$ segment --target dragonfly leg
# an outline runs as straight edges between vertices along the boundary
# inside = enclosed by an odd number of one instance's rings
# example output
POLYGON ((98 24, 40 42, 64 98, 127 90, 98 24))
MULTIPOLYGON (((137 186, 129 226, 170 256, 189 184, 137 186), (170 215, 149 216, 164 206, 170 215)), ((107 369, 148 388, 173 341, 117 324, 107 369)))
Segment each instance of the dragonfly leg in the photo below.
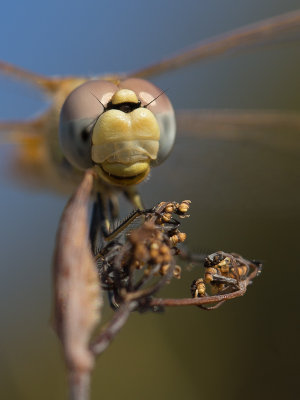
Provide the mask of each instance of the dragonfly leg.
MULTIPOLYGON (((115 227, 114 226, 118 216, 119 216, 119 207, 117 198, 113 196, 108 197, 100 193, 97 193, 93 206, 91 219, 90 234, 91 247, 94 254, 97 255, 104 244, 104 241, 110 241, 127 228, 135 219, 147 213, 152 210, 137 209, 115 227)), ((136 201, 135 205, 139 204, 142 205, 139 195, 135 196, 136 201)))
POLYGON ((126 197, 134 207, 135 208, 141 210, 145 209, 145 207, 140 195, 135 187, 130 187, 124 190, 124 192, 125 197, 126 197))
POLYGON ((119 208, 119 203, 118 198, 116 195, 112 194, 109 198, 109 211, 112 218, 112 220, 117 220, 115 219, 119 218, 120 211, 119 208))
POLYGON ((107 198, 98 192, 96 195, 96 198, 93 205, 91 220, 90 231, 90 238, 92 250, 94 254, 98 251, 98 249, 102 247, 103 243, 103 239, 109 236, 111 221, 110 222, 109 211, 107 205, 107 198))

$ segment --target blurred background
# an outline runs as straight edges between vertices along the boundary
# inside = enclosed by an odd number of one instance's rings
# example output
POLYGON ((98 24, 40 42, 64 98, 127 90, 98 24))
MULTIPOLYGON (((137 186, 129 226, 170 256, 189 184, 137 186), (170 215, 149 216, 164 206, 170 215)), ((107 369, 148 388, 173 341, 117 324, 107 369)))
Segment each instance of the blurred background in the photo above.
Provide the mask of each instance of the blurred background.
MULTIPOLYGON (((222 250, 237 252, 264 262, 264 271, 243 298, 229 302, 214 312, 205 312, 195 308, 167 309, 164 314, 134 314, 109 348, 97 362, 92 381, 92 399, 202 399, 297 398, 299 354, 299 297, 296 285, 300 278, 297 251, 299 244, 300 179, 299 131, 282 127, 275 132, 283 139, 272 143, 272 132, 255 128, 252 133, 263 140, 231 141, 220 138, 217 131, 211 135, 188 137, 180 131, 173 153, 167 162, 152 173, 151 180, 140 187, 148 207, 162 200, 192 200, 191 219, 184 221, 182 228, 188 235, 187 245, 195 252, 222 250)), ((208 37, 299 7, 299 0, 275 1, 271 0, 157 1, 58 1, 44 2, 30 0, 6 3, 2 6, 0 30, 0 58, 44 75, 88 75, 136 70, 208 37)), ((1 399, 66 399, 65 373, 58 342, 51 328, 51 262, 57 225, 67 198, 45 190, 32 190, 9 179, 9 169, 15 153, 13 146, 0 147, 0 207, 1 265, 0 294, 1 321, 0 358, 1 399)), ((166 89, 176 109, 253 109, 300 110, 300 61, 299 40, 285 45, 279 44, 198 63, 151 80, 162 89, 166 89)), ((0 119, 26 118, 44 109, 48 104, 39 92, 26 85, 0 76, 0 119)), ((183 274, 182 281, 174 282, 165 292, 166 296, 187 297, 191 281, 201 274, 200 268, 183 274)))

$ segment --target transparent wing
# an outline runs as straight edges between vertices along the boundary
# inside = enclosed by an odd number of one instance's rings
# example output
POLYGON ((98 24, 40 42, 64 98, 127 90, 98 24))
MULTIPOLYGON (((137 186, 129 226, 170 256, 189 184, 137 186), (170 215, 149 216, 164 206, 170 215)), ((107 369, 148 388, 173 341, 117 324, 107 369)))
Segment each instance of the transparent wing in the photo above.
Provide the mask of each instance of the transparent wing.
POLYGON ((256 45, 268 44, 278 41, 286 41, 295 40, 300 33, 300 10, 296 10, 282 15, 263 20, 257 23, 252 24, 206 40, 202 41, 195 46, 188 50, 154 64, 150 66, 136 71, 129 75, 142 78, 147 78, 180 68, 197 61, 202 61, 214 57, 248 49, 256 45))
POLYGON ((35 86, 46 94, 53 95, 60 90, 61 86, 70 81, 86 80, 88 78, 72 77, 49 77, 38 74, 19 67, 4 61, 0 61, 0 73, 5 74, 13 78, 22 80, 27 82, 35 86))
POLYGON ((267 146, 278 151, 282 151, 286 150, 295 152, 300 150, 300 114, 294 111, 270 110, 216 110, 178 110, 176 114, 176 118, 179 135, 186 137, 203 139, 205 138, 232 141, 237 141, 246 143, 252 142, 259 146, 267 146))
POLYGON ((12 78, 26 82, 34 86, 52 100, 50 103, 49 108, 44 113, 33 119, 22 121, 0 121, 0 144, 11 143, 17 144, 26 142, 38 143, 41 139, 50 121, 49 113, 51 108, 57 97, 65 98, 66 94, 71 86, 73 86, 86 79, 77 77, 53 78, 44 76, 13 65, 4 61, 0 61, 0 73, 7 75, 12 78))

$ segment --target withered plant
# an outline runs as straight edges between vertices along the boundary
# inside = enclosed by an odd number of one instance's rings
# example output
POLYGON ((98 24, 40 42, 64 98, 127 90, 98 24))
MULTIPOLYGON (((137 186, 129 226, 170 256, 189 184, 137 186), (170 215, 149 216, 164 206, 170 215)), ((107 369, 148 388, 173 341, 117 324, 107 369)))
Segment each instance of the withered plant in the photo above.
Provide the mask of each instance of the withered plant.
POLYGON ((187 236, 180 229, 180 219, 188 217, 190 201, 174 202, 162 202, 151 209, 135 211, 118 226, 106 240, 103 238, 101 247, 91 250, 88 216, 89 203, 93 186, 93 173, 88 171, 73 197, 69 201, 62 216, 58 231, 54 259, 54 281, 55 323, 56 331, 61 341, 69 378, 70 400, 85 400, 89 399, 90 376, 96 357, 106 349, 127 320, 131 312, 162 311, 167 307, 182 306, 195 306, 207 310, 215 309, 228 300, 244 295, 248 286, 261 270, 260 262, 247 260, 238 254, 219 251, 204 257, 191 254, 185 249, 179 248, 187 236), (177 264, 182 259, 203 265, 203 275, 191 283, 191 298, 160 298, 155 296, 162 287, 181 277, 181 267, 177 264), (92 333, 101 321, 101 310, 104 292, 108 293, 109 302, 115 312, 112 318, 99 333, 92 337, 92 333), (140 226, 134 230, 134 222, 139 220, 140 226))

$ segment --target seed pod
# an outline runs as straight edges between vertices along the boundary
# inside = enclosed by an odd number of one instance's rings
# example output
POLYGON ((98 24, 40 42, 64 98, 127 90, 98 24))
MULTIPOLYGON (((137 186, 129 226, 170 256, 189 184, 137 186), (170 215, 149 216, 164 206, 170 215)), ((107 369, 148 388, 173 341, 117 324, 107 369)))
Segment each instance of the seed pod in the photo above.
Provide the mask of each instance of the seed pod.
POLYGON ((175 246, 179 241, 179 239, 178 234, 176 234, 172 236, 171 235, 170 239, 172 246, 175 246))
POLYGON ((178 235, 179 242, 181 242, 181 243, 185 241, 187 236, 186 233, 182 232, 179 232, 178 235))
POLYGON ((229 265, 227 264, 225 264, 220 267, 221 274, 227 274, 229 271, 229 265))
POLYGON ((161 266, 160 270, 160 274, 163 276, 165 276, 167 273, 170 267, 170 264, 165 264, 161 266))
POLYGON ((172 203, 168 203, 166 206, 164 211, 167 213, 173 213, 174 211, 174 205, 172 203))
POLYGON ((204 282, 202 278, 200 278, 198 279, 193 281, 192 285, 191 286, 191 291, 192 297, 197 298, 197 297, 201 297, 205 296, 206 290, 206 288, 204 282))
POLYGON ((205 275, 205 281, 206 283, 210 283, 213 279, 213 275, 217 274, 218 272, 216 268, 210 267, 208 268, 206 268, 205 275))
POLYGON ((175 265, 173 272, 173 274, 174 278, 179 279, 181 278, 181 267, 179 265, 175 265))
POLYGON ((170 250, 168 246, 164 244, 162 244, 159 250, 160 250, 160 253, 166 255, 164 254, 169 254, 170 250))
POLYGON ((172 216, 172 214, 170 213, 164 213, 162 216, 163 223, 164 222, 169 222, 171 220, 172 216))
POLYGON ((185 201, 181 202, 178 208, 179 212, 182 213, 186 213, 188 210, 190 206, 190 203, 192 203, 188 200, 183 200, 185 201))
POLYGON ((150 256, 152 260, 156 260, 159 254, 159 253, 158 249, 153 248, 153 249, 150 250, 150 256))

